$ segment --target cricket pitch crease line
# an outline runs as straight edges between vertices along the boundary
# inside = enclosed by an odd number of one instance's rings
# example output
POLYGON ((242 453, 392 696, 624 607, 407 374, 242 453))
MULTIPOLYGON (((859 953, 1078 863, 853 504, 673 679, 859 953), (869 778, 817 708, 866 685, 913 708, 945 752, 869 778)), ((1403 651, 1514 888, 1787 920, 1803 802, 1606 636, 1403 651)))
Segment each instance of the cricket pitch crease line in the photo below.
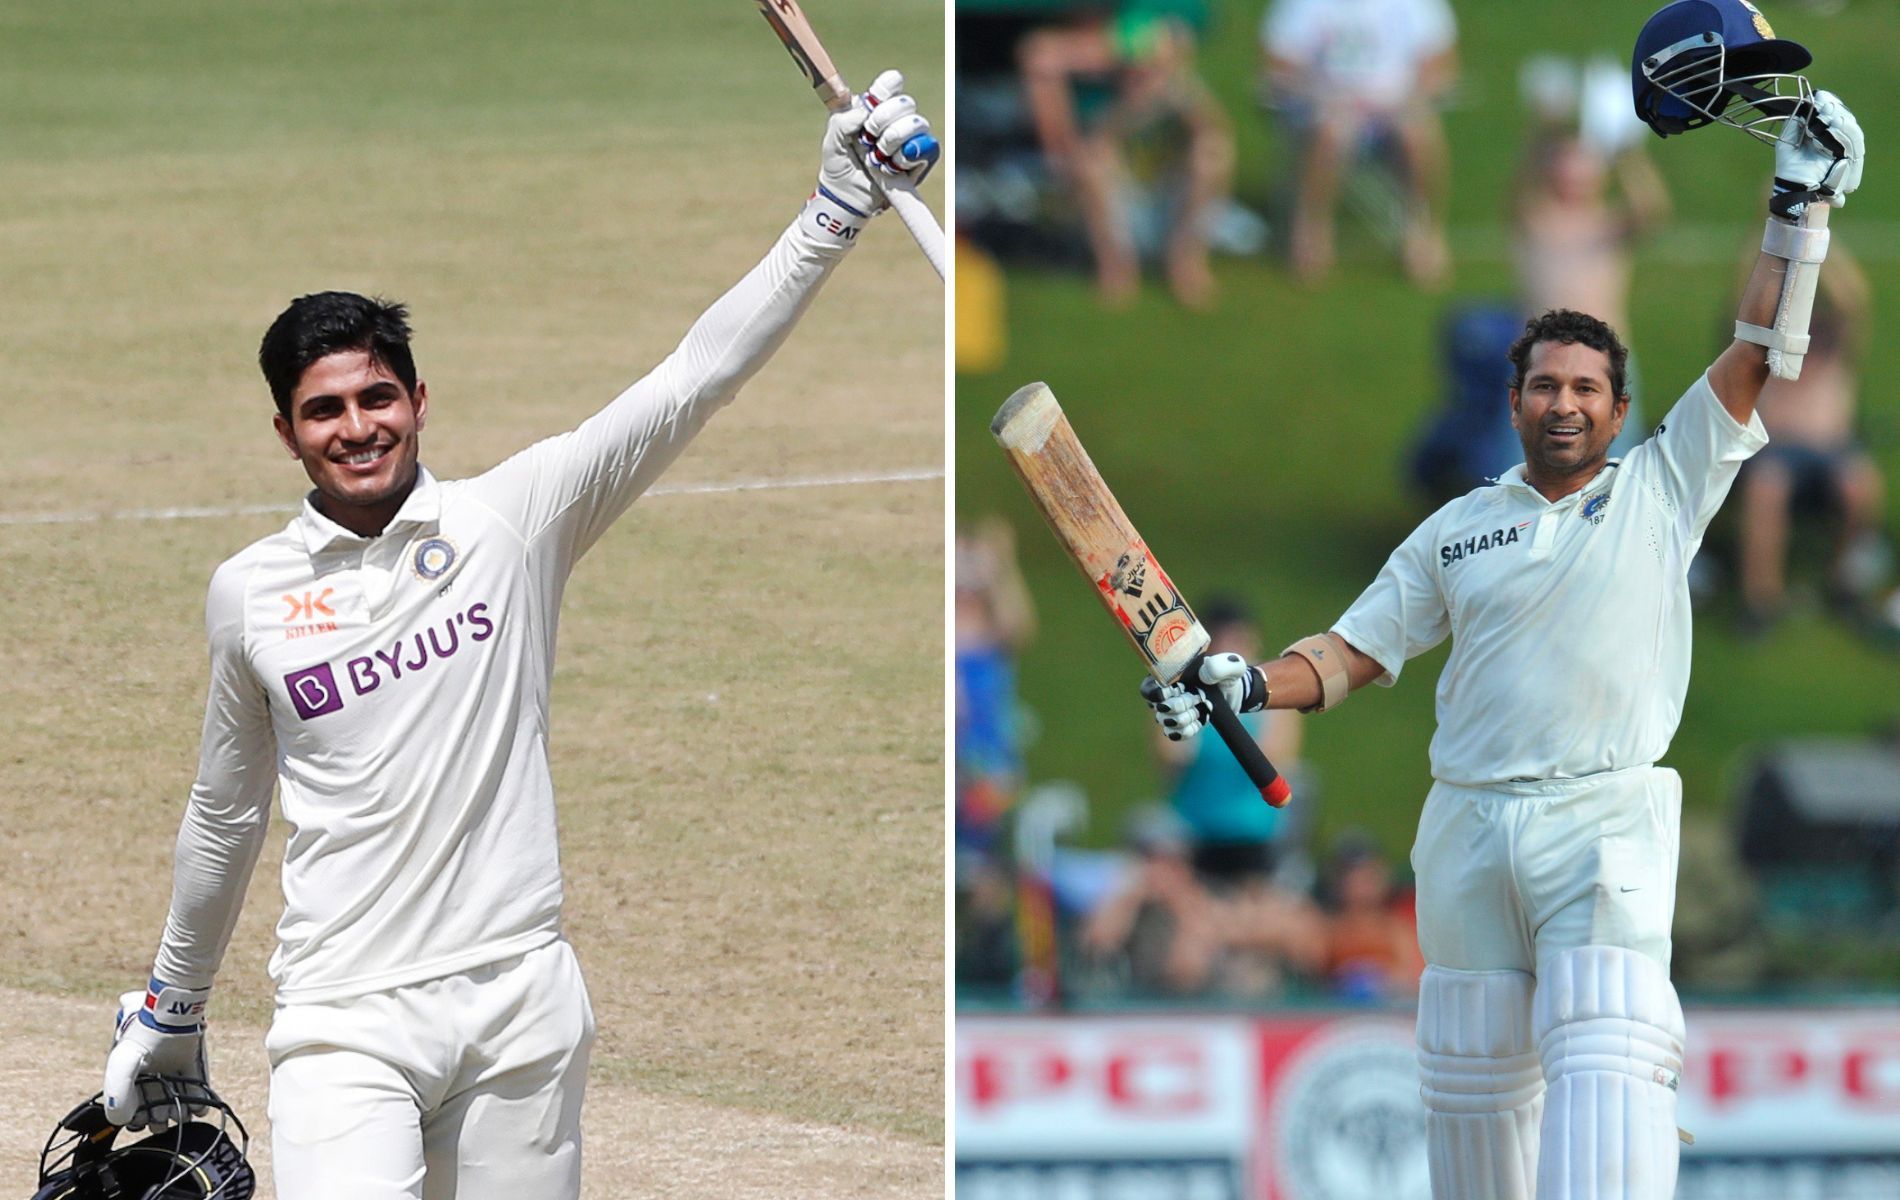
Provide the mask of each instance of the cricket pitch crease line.
MULTIPOLYGON (((700 483, 661 484, 647 490, 646 496, 700 495, 928 481, 945 478, 943 468, 916 468, 885 472, 848 473, 835 475, 700 483)), ((226 506, 190 506, 152 509, 129 509, 95 513, 79 512, 17 513, 0 512, 0 526, 52 525, 152 520, 184 520, 270 514, 291 514, 300 510, 295 506, 273 504, 226 506)))

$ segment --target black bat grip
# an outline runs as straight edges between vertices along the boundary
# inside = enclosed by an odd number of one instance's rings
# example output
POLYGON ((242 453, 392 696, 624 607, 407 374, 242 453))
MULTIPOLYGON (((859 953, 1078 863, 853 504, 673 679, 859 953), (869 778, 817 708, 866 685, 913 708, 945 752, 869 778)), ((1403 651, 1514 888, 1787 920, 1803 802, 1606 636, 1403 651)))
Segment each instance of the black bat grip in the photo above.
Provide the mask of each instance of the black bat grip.
POLYGON ((1201 656, 1196 656, 1182 676, 1182 681, 1204 698, 1211 709, 1211 724, 1233 754, 1265 801, 1273 807, 1284 807, 1291 799, 1290 786, 1274 767, 1228 703, 1219 687, 1202 683, 1199 674, 1201 656))

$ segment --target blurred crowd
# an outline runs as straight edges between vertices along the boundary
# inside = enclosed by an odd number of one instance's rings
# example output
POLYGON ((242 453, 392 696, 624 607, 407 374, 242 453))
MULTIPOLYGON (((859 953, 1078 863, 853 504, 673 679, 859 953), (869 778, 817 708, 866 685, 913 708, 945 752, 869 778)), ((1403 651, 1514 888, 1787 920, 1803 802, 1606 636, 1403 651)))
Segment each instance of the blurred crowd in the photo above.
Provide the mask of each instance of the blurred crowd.
MULTIPOLYGON (((1450 0, 1249 0, 1257 103, 1276 149, 1261 213, 1236 200, 1236 120, 1202 74, 1216 22, 1210 0, 1080 0, 983 26, 968 17, 992 5, 960 4, 959 114, 965 133, 958 197, 960 368, 979 371, 999 360, 1005 335, 997 259, 1075 259, 1086 263, 1104 306, 1130 304, 1151 269, 1180 303, 1196 310, 1218 304, 1214 254, 1277 255, 1287 276, 1309 287, 1334 287, 1342 221, 1356 222, 1418 288, 1449 289, 1455 266, 1445 209, 1454 169, 1442 115, 1459 104, 1458 24, 1450 0)), ((1509 196, 1503 197, 1514 286, 1510 296, 1448 296, 1443 321, 1444 401, 1415 437, 1408 469, 1420 497, 1435 506, 1495 476, 1522 458, 1504 398, 1509 377, 1504 352, 1530 315, 1571 307, 1605 319, 1630 345, 1631 409, 1613 455, 1639 442, 1674 395, 1646 396, 1643 337, 1632 326, 1629 294, 1638 246, 1672 222, 1671 194, 1644 146, 1652 136, 1631 111, 1627 65, 1605 56, 1536 53, 1518 64, 1522 144, 1509 196)), ((1788 612, 1819 608, 1885 646, 1900 646, 1900 598, 1890 588, 1894 560, 1884 522, 1886 489, 1861 437, 1859 358, 1871 335, 1870 287, 1854 259, 1850 231, 1836 235, 1813 319, 1814 346, 1801 381, 1772 383, 1759 406, 1773 445, 1749 464, 1695 571, 1698 599, 1717 600, 1745 636, 1769 637, 1788 612)), ((1753 233, 1735 245, 1736 293, 1755 250, 1753 233)), ((1712 353, 1729 334, 1714 310, 1705 318, 1712 353)), ((1234 10, 1223 8, 1225 36, 1234 36, 1234 10)))
MULTIPOLYGON (((1412 997, 1421 968, 1409 890, 1396 881, 1389 858, 1364 834, 1345 833, 1317 855, 1309 838, 1318 790, 1299 758, 1301 716, 1286 711, 1242 715, 1242 722, 1272 760, 1297 783, 1302 803, 1287 811, 1268 807, 1223 743, 1211 737, 1176 744, 1155 733, 1155 800, 1128 818, 1120 850, 1094 852, 1068 844, 1089 817, 1087 799, 1069 785, 1026 786, 1021 760, 1027 715, 1015 696, 1013 660, 1035 628, 1007 525, 991 519, 957 533, 955 618, 957 978, 965 992, 998 991, 1035 1004, 1109 1002, 1132 999, 1259 1001, 1296 996, 1377 1003, 1412 997)), ((1212 639, 1210 650, 1261 657, 1259 632, 1252 615, 1234 601, 1215 597, 1199 613, 1212 639)))
MULTIPOLYGON (((1237 113, 1205 76, 1217 30, 1235 36, 1234 10, 1202 0, 1134 0, 992 6, 959 3, 958 369, 989 370, 1006 352, 1004 260, 1086 270, 1101 305, 1122 308, 1152 285, 1194 311, 1219 306, 1218 257, 1264 258, 1299 287, 1334 288, 1367 269, 1367 245, 1416 288, 1442 294, 1442 399, 1413 438, 1404 468, 1421 507, 1442 505, 1523 460, 1507 407, 1508 348, 1532 314, 1565 307, 1602 317, 1630 343, 1631 410, 1614 455, 1639 441, 1676 394, 1644 389, 1645 335, 1631 321, 1632 274, 1640 252, 1675 221, 1670 190, 1644 147, 1650 135, 1631 113, 1627 62, 1567 52, 1530 55, 1518 64, 1519 150, 1508 193, 1497 198, 1506 246, 1447 230, 1447 194, 1458 175, 1443 122, 1461 106, 1456 0, 1243 0, 1257 112, 1237 113), (1453 295, 1458 254, 1509 256, 1510 295, 1453 295), (1237 186, 1236 126, 1249 120, 1271 130, 1267 186, 1237 186), (978 8, 995 18, 980 31, 963 17, 978 8)), ((1404 1001, 1420 970, 1403 857, 1355 832, 1319 839, 1314 814, 1325 802, 1323 777, 1301 758, 1301 717, 1247 718, 1268 756, 1295 779, 1300 802, 1285 813, 1265 807, 1219 741, 1157 742, 1152 772, 1114 850, 1084 848, 1106 839, 1088 798, 1071 786, 1027 778, 1022 761, 1035 725, 1015 696, 1014 663, 1036 628, 1007 525, 994 519, 958 531, 956 555, 957 980, 966 993, 1001 989, 1028 1003, 1307 998, 1404 1001)), ((1871 287, 1853 252, 1853 228, 1836 231, 1813 314, 1811 347, 1799 381, 1771 381, 1758 406, 1772 444, 1745 467, 1691 572, 1696 601, 1745 639, 1772 639, 1790 613, 1821 612, 1878 647, 1900 646, 1883 479, 1864 442, 1860 362, 1875 330, 1871 287)), ((1680 953, 1691 977, 1759 983, 1774 973, 1762 958, 1761 900, 1729 834, 1686 829, 1680 953)), ((1260 657, 1256 624, 1239 603, 1217 602, 1201 612, 1220 649, 1260 657)), ((1701 317, 1711 355, 1727 341, 1732 302, 1701 317)), ((1737 295, 1760 235, 1733 242, 1737 295)), ((1129 812, 1127 795, 1097 798, 1103 811, 1129 812)))

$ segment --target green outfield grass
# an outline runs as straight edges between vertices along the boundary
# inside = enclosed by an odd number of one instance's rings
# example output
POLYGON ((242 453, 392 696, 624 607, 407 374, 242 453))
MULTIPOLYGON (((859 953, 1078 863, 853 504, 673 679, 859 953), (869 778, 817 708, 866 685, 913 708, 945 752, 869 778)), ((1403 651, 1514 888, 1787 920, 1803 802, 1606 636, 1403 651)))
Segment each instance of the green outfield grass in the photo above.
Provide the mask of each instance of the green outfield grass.
MULTIPOLYGON (((1513 282, 1500 237, 1519 140, 1517 69, 1527 53, 1607 51, 1621 60, 1653 4, 1537 5, 1468 0, 1457 5, 1465 76, 1446 123, 1453 155, 1456 282, 1443 299, 1417 294, 1349 218, 1342 225, 1342 268, 1324 290, 1302 290, 1275 261, 1228 261, 1218 266, 1223 301, 1212 316, 1184 313, 1154 284, 1127 313, 1101 311, 1085 279, 1019 271, 1009 274, 1009 359, 994 375, 958 377, 955 415, 957 511, 963 518, 998 509, 1016 524, 1042 631, 1022 660, 1022 691, 1041 728, 1028 757, 1033 778, 1080 780, 1094 803, 1088 841, 1112 843, 1127 811, 1160 793, 1148 755, 1149 719, 1134 695, 1137 667, 1035 515, 985 429, 1008 392, 1033 378, 1049 381, 1134 521, 1189 596, 1235 591, 1256 604, 1272 647, 1328 625, 1426 511, 1402 486, 1403 456, 1443 387, 1436 348, 1439 319, 1450 297, 1508 297, 1513 282)), ((1667 761, 1683 772, 1688 809, 1700 819, 1722 819, 1737 757, 1768 740, 1807 732, 1869 732, 1900 714, 1898 664, 1815 615, 1798 617, 1764 643, 1739 643, 1721 610, 1699 618, 1687 713, 1667 761)), ((1772 152, 1729 130, 1712 130, 1650 146, 1675 198, 1678 222, 1639 253, 1632 316, 1653 421, 1719 350, 1744 240, 1758 230, 1772 152)), ((1863 189, 1835 219, 1836 236, 1862 256, 1875 282, 1874 339, 1866 360, 1862 404, 1889 480, 1900 466, 1891 383, 1899 370, 1900 180, 1887 175, 1885 147, 1900 143, 1894 69, 1883 48, 1900 36, 1900 15, 1889 5, 1857 3, 1828 18, 1785 3, 1769 11, 1779 33, 1810 45, 1818 64, 1810 74, 1854 106, 1872 148, 1863 189)), ((1308 721, 1307 754, 1323 776, 1320 835, 1361 826, 1402 857, 1426 787, 1433 686, 1444 649, 1413 663, 1396 689, 1360 695, 1345 711, 1308 721)), ((1260 2, 1222 3, 1204 63, 1240 134, 1239 195, 1262 205, 1283 154, 1251 98, 1260 2)), ((1563 680, 1550 680, 1550 704, 1564 705, 1563 680)))
MULTIPOLYGON (((697 313, 761 257, 810 192, 824 113, 751 3, 415 3, 80 2, 0 7, 0 375, 0 512, 9 517, 197 506, 284 505, 283 513, 190 520, 0 525, 0 904, 0 984, 97 1004, 101 1055, 111 999, 146 976, 165 912, 172 841, 196 760, 204 689, 203 590, 217 562, 285 522, 308 484, 276 443, 254 358, 261 331, 293 295, 339 286, 408 300, 432 400, 422 459, 444 479, 472 473, 585 418, 668 353, 697 313)), ((596 1075, 650 1093, 876 1133, 935 1161, 942 1121, 942 480, 942 310, 938 282, 894 218, 872 228, 780 353, 666 477, 665 485, 920 471, 908 482, 646 498, 589 553, 568 593, 551 718, 569 917, 600 1019, 596 1075)), ((929 114, 943 113, 942 7, 933 0, 827 0, 813 20, 855 81, 899 64, 929 114)), ((261 1024, 272 1004, 263 968, 278 907, 275 844, 266 851, 214 1002, 233 1024, 261 1024)), ((98 1084, 88 1075, 30 1080, 46 1123, 98 1084)), ((615 1131, 713 1155, 688 1127, 615 1131)), ((219 1053, 262 1057, 261 1044, 224 1042, 219 1053)))

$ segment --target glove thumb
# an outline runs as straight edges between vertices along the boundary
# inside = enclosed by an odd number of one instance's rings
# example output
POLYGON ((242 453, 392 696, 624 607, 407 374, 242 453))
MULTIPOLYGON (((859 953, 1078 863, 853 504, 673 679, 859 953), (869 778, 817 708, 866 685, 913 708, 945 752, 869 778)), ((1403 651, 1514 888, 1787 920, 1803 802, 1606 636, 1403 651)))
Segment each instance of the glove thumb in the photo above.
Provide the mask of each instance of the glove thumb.
POLYGON ((121 1040, 109 1053, 106 1065, 103 1092, 103 1105, 107 1119, 114 1125, 124 1126, 137 1115, 140 1104, 140 1094, 137 1085, 137 1077, 147 1057, 146 1049, 132 1040, 121 1040))

